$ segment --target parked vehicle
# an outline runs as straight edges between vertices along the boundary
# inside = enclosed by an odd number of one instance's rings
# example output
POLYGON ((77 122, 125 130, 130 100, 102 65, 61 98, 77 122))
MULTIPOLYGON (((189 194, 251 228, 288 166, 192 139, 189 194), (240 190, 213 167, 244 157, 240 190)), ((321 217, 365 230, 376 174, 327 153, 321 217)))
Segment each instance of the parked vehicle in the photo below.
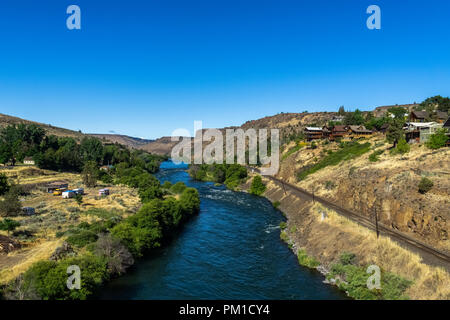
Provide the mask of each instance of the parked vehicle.
POLYGON ((60 188, 56 189, 54 192, 53 190, 53 194, 54 196, 58 196, 62 195, 63 191, 64 192, 68 190, 65 188, 60 188))
POLYGON ((22 209, 23 215, 28 216, 36 215, 35 214, 35 208, 31 207, 23 207, 22 209))
POLYGON ((62 193, 62 198, 65 199, 74 198, 76 194, 75 191, 71 190, 67 191, 66 191, 62 193))
POLYGON ((104 189, 100 189, 99 192, 99 196, 108 196, 110 194, 110 190, 106 188, 104 189))
POLYGON ((78 189, 73 189, 73 190, 77 195, 80 194, 78 195, 83 195, 84 193, 84 189, 82 188, 76 188, 78 189))

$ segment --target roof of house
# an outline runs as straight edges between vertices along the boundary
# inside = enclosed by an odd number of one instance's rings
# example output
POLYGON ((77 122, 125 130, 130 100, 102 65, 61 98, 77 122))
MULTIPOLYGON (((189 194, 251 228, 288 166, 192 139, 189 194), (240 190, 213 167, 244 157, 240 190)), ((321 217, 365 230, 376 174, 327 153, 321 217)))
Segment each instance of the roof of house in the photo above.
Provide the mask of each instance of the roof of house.
POLYGON ((47 185, 48 186, 50 187, 64 185, 68 185, 68 183, 63 181, 55 181, 57 182, 52 182, 47 185))
POLYGON ((448 128, 450 128, 450 116, 444 124, 443 127, 448 128))
POLYGON ((333 131, 346 131, 346 126, 344 125, 336 125, 333 127, 333 131))
POLYGON ((355 132, 356 133, 372 133, 372 131, 365 128, 365 126, 361 125, 360 126, 350 125, 349 127, 351 131, 355 132))
POLYGON ((416 118, 420 119, 424 119, 428 116, 428 112, 424 111, 418 111, 414 110, 416 111, 412 111, 412 113, 416 118))
POLYGON ((409 126, 420 128, 433 127, 431 126, 439 125, 438 123, 434 122, 427 122, 423 123, 419 122, 407 122, 406 125, 409 126))
POLYGON ((306 127, 305 129, 308 131, 322 131, 322 128, 316 127, 306 127))
POLYGON ((445 120, 449 117, 448 116, 447 112, 441 111, 436 111, 437 118, 441 120, 445 120))

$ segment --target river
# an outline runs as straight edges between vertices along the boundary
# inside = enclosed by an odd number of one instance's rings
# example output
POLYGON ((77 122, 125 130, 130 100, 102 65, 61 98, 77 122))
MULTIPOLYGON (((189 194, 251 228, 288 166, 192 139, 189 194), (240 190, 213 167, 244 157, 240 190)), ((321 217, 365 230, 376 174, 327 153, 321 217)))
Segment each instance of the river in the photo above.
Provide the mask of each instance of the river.
POLYGON ((280 231, 279 224, 284 218, 281 212, 275 209, 267 199, 240 192, 229 191, 223 186, 216 186, 212 183, 192 181, 185 170, 185 165, 176 165, 171 162, 164 162, 156 175, 161 182, 168 181, 173 183, 181 181, 187 185, 198 189, 201 199, 201 209, 199 215, 188 221, 177 235, 163 248, 156 250, 152 255, 139 260, 127 274, 110 282, 102 289, 97 298, 102 299, 329 299, 346 299, 337 288, 323 283, 323 276, 314 270, 310 270, 299 265, 294 254, 279 238, 280 231))

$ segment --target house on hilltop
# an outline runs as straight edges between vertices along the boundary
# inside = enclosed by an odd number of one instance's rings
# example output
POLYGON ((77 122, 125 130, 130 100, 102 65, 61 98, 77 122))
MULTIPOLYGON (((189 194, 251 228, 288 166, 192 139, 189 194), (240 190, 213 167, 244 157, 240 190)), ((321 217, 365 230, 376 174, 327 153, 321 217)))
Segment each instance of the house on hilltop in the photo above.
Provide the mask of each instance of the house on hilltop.
POLYGON ((25 165, 35 165, 35 160, 34 162, 33 158, 29 157, 26 157, 23 162, 25 165))
POLYGON ((321 139, 323 136, 322 128, 318 127, 306 127, 304 131, 305 136, 307 141, 315 140, 317 139, 321 139))
POLYGON ((348 136, 347 126, 343 125, 336 125, 331 128, 330 140, 333 140, 341 138, 348 136))
POLYGON ((436 111, 436 120, 438 123, 442 123, 446 122, 446 121, 449 117, 447 113, 448 112, 440 111, 436 111))
POLYGON ((407 122, 404 128, 406 139, 406 141, 410 143, 414 142, 418 142, 422 143, 427 141, 430 135, 435 133, 438 129, 442 128, 442 124, 439 124, 435 122, 407 122))
POLYGON ((373 133, 372 131, 367 129, 364 125, 351 125, 347 127, 347 128, 349 135, 352 138, 357 138, 369 136, 373 133))
POLYGON ((426 111, 419 111, 415 110, 410 113, 410 122, 412 123, 417 122, 421 123, 425 123, 427 118, 428 118, 428 112, 426 111))

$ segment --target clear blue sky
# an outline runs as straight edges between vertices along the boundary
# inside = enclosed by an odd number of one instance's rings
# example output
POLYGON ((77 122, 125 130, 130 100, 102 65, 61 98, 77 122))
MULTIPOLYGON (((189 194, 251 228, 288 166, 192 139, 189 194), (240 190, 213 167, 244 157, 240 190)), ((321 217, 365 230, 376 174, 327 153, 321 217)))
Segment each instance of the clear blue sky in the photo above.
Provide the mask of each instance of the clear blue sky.
POLYGON ((103 133, 114 132, 148 138, 168 135, 176 128, 193 129, 193 120, 203 120, 205 127, 220 127, 240 124, 246 121, 281 112, 334 111, 341 105, 351 109, 359 108, 367 110, 374 106, 419 101, 436 94, 450 96, 450 0, 407 1, 360 0, 256 1, 251 0, 109 1, 81 0, 1 0, 0 5, 0 112, 84 132, 103 133), (82 31, 69 31, 66 27, 66 7, 71 4, 80 5, 82 13, 82 31), (366 8, 372 4, 380 5, 382 12, 382 30, 366 29, 366 8))

